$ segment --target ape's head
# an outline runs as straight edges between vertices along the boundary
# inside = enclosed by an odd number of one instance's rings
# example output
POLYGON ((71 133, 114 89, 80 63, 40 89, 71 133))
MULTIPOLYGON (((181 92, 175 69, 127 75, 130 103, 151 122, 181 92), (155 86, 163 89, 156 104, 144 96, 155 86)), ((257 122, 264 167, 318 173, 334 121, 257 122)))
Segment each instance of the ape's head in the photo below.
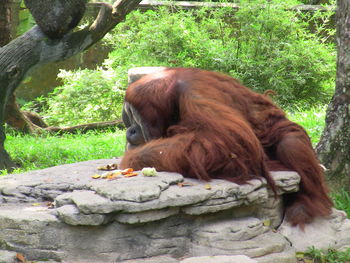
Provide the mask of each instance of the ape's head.
POLYGON ((142 119, 142 118, 136 109, 129 103, 125 101, 123 106, 122 117, 124 123, 127 129, 126 133, 127 147, 126 145, 127 150, 129 150, 146 143, 146 142, 150 140, 150 136, 147 128, 142 119))
POLYGON ((122 114, 122 118, 124 123, 127 128, 126 136, 127 142, 127 150, 129 150, 146 143, 151 140, 163 137, 167 137, 167 131, 170 126, 175 124, 179 121, 178 98, 180 84, 185 82, 180 78, 175 78, 174 74, 183 70, 179 69, 176 70, 167 68, 163 68, 162 70, 146 75, 131 84, 127 89, 122 114))

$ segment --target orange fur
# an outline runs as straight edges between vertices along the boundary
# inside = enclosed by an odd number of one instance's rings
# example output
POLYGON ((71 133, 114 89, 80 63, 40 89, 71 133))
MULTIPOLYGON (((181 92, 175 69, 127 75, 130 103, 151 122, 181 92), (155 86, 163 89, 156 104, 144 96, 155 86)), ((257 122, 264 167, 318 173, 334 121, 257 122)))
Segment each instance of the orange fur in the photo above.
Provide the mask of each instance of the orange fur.
POLYGON ((274 190, 274 183, 269 174, 268 170, 290 170, 297 171, 301 177, 300 192, 287 196, 286 201, 287 208, 286 213, 287 219, 294 225, 303 225, 312 221, 315 217, 329 215, 332 204, 328 196, 321 169, 311 145, 309 138, 303 128, 287 119, 283 111, 279 108, 266 96, 254 92, 238 83, 235 79, 222 74, 197 69, 169 68, 157 73, 147 75, 129 86, 126 92, 126 100, 137 109, 146 124, 153 139, 142 146, 126 152, 120 167, 132 167, 138 170, 149 165, 160 171, 168 171, 179 172, 185 176, 206 180, 217 178, 225 179, 240 184, 244 183, 251 179, 264 177, 274 190))

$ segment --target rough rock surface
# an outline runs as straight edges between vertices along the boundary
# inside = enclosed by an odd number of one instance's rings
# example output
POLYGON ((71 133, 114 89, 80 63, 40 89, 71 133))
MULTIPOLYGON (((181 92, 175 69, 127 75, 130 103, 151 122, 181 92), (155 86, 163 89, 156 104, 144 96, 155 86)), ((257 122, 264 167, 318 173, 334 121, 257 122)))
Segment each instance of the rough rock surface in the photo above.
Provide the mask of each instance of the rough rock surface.
POLYGON ((257 263, 258 261, 252 259, 246 256, 240 255, 236 256, 223 256, 203 257, 195 257, 186 259, 180 262, 183 263, 219 263, 217 262, 224 263, 257 263))
MULTIPOLYGON (((236 262, 283 263, 296 263, 295 250, 283 235, 294 243, 293 235, 298 236, 284 224, 279 233, 270 229, 281 224, 283 207, 280 196, 274 199, 264 180, 253 180, 244 186, 221 180, 213 180, 209 184, 196 180, 184 178, 180 174, 160 172, 156 177, 137 176, 128 178, 121 176, 114 180, 93 179, 92 175, 103 172, 97 170, 98 166, 118 162, 118 160, 95 160, 86 162, 60 166, 22 174, 0 177, 0 255, 5 255, 11 259, 14 251, 24 254, 28 260, 48 260, 59 262, 121 262, 136 263, 141 262, 164 263, 181 262, 186 263, 195 262, 210 263, 214 257, 218 263, 231 262, 244 255, 245 261, 236 262)), ((278 188, 278 195, 298 190, 299 176, 293 172, 272 172, 278 188)), ((332 221, 324 220, 335 229, 333 233, 338 234, 336 246, 344 248, 350 243, 349 237, 350 229, 348 220, 335 217, 332 221)), ((328 238, 329 242, 335 246, 334 239, 328 238)), ((309 239, 307 232, 303 239, 309 239)))
POLYGON ((16 254, 18 253, 9 251, 1 250, 0 250, 0 263, 7 263, 11 262, 9 263, 15 262, 16 258, 16 254))
POLYGON ((347 217, 345 212, 334 209, 333 208, 333 212, 329 218, 319 218, 315 220, 310 224, 306 225, 304 231, 299 228, 291 226, 288 222, 284 222, 279 228, 278 232, 287 237, 289 241, 293 244, 297 251, 306 251, 308 248, 313 246, 320 249, 325 249, 332 248, 342 250, 350 248, 350 221, 347 217))

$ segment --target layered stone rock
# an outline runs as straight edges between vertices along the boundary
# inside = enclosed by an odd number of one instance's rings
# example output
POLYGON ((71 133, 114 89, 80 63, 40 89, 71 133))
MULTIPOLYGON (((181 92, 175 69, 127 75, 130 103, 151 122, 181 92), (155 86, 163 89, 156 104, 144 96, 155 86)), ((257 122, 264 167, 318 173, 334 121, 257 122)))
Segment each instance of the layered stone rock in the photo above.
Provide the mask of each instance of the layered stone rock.
MULTIPOLYGON (((298 190, 299 176, 293 172, 272 172, 278 188, 278 193, 276 197, 267 186, 265 180, 253 180, 243 186, 221 180, 213 180, 209 183, 185 178, 181 174, 160 172, 157 177, 143 177, 140 172, 137 176, 128 178, 121 176, 114 180, 100 179, 92 179, 93 174, 100 173, 96 167, 118 161, 116 160, 96 160, 80 163, 60 166, 22 174, 0 177, 0 249, 9 257, 13 256, 13 251, 21 253, 29 260, 46 260, 72 262, 170 262, 211 262, 212 256, 221 261, 215 262, 235 262, 234 256, 243 255, 247 262, 286 263, 296 262, 295 250, 283 235, 287 230, 277 232, 272 230, 282 223, 283 207, 280 195, 298 190)), ((344 220, 338 224, 340 230, 349 229, 344 220)), ((342 243, 347 244, 349 235, 343 234, 342 243)))

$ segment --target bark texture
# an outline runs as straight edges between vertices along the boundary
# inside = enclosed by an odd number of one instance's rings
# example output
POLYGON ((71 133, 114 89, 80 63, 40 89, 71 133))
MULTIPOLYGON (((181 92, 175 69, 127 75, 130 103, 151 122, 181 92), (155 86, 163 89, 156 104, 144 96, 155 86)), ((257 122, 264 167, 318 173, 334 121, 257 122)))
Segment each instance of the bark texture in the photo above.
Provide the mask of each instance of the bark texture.
MULTIPOLYGON (((78 31, 68 33, 59 39, 51 39, 46 36, 38 26, 35 26, 27 32, 0 49, 0 145, 0 169, 12 169, 15 165, 6 152, 4 148, 5 133, 4 130, 5 110, 8 100, 18 86, 29 71, 33 68, 49 62, 61 61, 85 50, 98 41, 117 24, 122 21, 129 12, 136 8, 141 0, 118 0, 112 5, 105 3, 100 3, 101 9, 95 21, 90 25, 78 31)), ((37 0, 28 0, 27 2, 35 1, 37 0)))
POLYGON ((5 109, 5 122, 13 128, 23 133, 40 134, 44 131, 41 130, 48 127, 48 126, 39 115, 34 112, 22 111, 19 106, 16 102, 16 96, 13 94, 11 94, 8 99, 7 105, 5 109))
POLYGON ((37 24, 44 33, 51 38, 55 39, 59 39, 72 29, 77 26, 83 16, 85 12, 86 6, 86 0, 38 0, 34 1, 30 0, 24 0, 26 6, 30 11, 37 24))
POLYGON ((1 4, 0 5, 0 47, 3 46, 9 42, 11 38, 11 32, 10 25, 11 19, 10 4, 10 0, 2 0, 1 4))
POLYGON ((336 185, 343 185, 350 186, 350 0, 338 0, 337 17, 337 38, 338 50, 337 65, 336 88, 335 93, 327 110, 326 121, 326 127, 316 150, 322 163, 329 169, 327 173, 329 180, 336 185))
MULTIPOLYGON (((14 17, 18 18, 19 12, 20 2, 15 2, 12 0, 4 0, 3 5, 0 5, 0 47, 1 47, 7 44, 14 38, 14 34, 13 30, 15 21, 14 17)), ((15 94, 11 94, 8 100, 5 113, 5 122, 11 126, 21 131, 26 132, 33 132, 35 127, 28 117, 27 118, 25 113, 20 110, 20 108, 16 102, 15 94)))
MULTIPOLYGON (((12 15, 11 10, 11 1, 9 0, 3 0, 2 4, 0 4, 0 49, 1 51, 1 47, 9 43, 12 37, 11 34, 11 30, 10 25, 12 21, 11 16, 12 15)), ((0 167, 4 166, 5 167, 6 167, 10 170, 17 167, 17 166, 10 158, 3 146, 3 143, 6 137, 5 136, 3 125, 1 125, 0 128, 0 167)))

